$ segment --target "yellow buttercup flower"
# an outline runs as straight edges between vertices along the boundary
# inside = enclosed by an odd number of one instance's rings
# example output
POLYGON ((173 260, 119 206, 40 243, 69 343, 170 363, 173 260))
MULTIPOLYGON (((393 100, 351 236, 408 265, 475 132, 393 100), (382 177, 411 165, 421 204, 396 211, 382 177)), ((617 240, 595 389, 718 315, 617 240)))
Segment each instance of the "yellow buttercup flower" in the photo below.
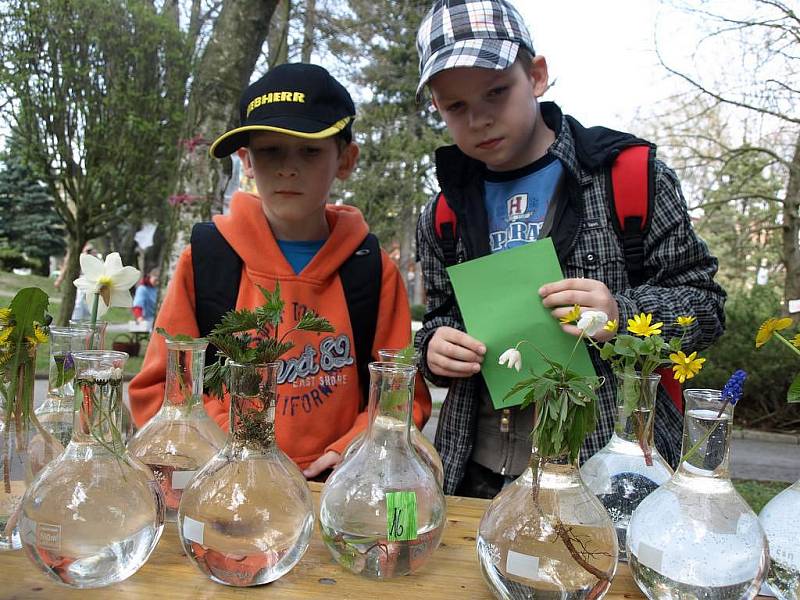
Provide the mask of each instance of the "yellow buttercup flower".
POLYGON ((770 318, 759 327, 756 337, 755 347, 759 348, 765 344, 773 335, 777 331, 784 330, 792 325, 792 318, 782 318, 780 319, 770 318))
POLYGON ((795 347, 800 348, 800 333, 799 333, 795 335, 795 336, 791 341, 791 342, 795 347))
POLYGON ((606 324, 603 329, 610 332, 614 332, 617 331, 618 326, 617 321, 618 320, 609 320, 606 324))
POLYGON ((575 304, 569 313, 563 317, 560 318, 560 322, 563 324, 571 323, 576 321, 580 318, 581 314, 580 306, 575 304))
POLYGON ((633 319, 628 319, 628 331, 643 337, 660 334, 663 326, 663 321, 651 325, 652 318, 652 314, 648 313, 649 314, 640 313, 639 315, 635 315, 633 319))
POLYGON ((676 353, 670 354, 669 358, 675 363, 672 367, 674 374, 674 378, 683 383, 688 379, 693 378, 701 369, 703 363, 707 360, 704 358, 697 358, 697 353, 696 351, 687 356, 682 350, 676 353))
POLYGON ((687 327, 696 321, 696 318, 693 316, 679 316, 676 321, 676 325, 677 324, 682 327, 687 327))

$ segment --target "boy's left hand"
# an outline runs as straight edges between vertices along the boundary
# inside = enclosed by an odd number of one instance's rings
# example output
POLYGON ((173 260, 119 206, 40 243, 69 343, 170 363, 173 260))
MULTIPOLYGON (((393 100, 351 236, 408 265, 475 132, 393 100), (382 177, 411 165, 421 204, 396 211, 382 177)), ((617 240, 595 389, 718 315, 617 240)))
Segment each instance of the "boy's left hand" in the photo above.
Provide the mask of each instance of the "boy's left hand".
POLYGON ((342 456, 338 453, 331 450, 322 455, 303 470, 303 475, 308 479, 312 479, 327 469, 331 469, 337 466, 342 461, 342 456))
MULTIPOLYGON (((557 282, 546 284, 538 290, 545 307, 552 308, 551 314, 558 319, 567 315, 574 305, 579 305, 582 312, 589 310, 602 311, 608 315, 609 320, 619 320, 619 311, 617 303, 607 286, 598 280, 580 278, 576 279, 565 279, 557 282)), ((611 338, 616 334, 603 329, 592 337, 601 343, 611 338)), ((580 330, 573 324, 562 324, 561 326, 564 331, 576 337, 580 335, 580 330)))

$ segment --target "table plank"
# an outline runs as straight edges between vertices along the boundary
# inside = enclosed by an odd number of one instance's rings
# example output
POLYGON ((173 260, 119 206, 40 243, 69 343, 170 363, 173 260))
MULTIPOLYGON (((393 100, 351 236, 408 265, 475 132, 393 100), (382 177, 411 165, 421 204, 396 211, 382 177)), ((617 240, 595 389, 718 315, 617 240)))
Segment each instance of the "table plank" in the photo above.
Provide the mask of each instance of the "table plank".
MULTIPOLYGON (((171 600, 240 599, 244 597, 289 600, 300 599, 361 599, 375 596, 377 590, 389 597, 423 598, 430 600, 457 598, 488 600, 494 598, 482 580, 475 547, 475 537, 479 521, 489 504, 487 500, 447 496, 448 517, 441 545, 427 564, 414 575, 378 582, 353 575, 335 563, 322 542, 317 525, 308 551, 295 568, 282 578, 270 584, 248 588, 233 588, 214 583, 192 565, 183 554, 174 523, 168 523, 157 547, 146 564, 131 578, 112 587, 93 590, 74 590, 58 584, 35 569, 22 551, 0 553, 0 599, 73 600, 98 600, 108 598, 111 592, 116 600, 139 600, 151 598, 167 598, 171 600)), ((620 564, 610 592, 606 597, 611 600, 643 598, 631 577, 627 565, 620 564)), ((318 515, 319 484, 312 484, 315 506, 318 515)))

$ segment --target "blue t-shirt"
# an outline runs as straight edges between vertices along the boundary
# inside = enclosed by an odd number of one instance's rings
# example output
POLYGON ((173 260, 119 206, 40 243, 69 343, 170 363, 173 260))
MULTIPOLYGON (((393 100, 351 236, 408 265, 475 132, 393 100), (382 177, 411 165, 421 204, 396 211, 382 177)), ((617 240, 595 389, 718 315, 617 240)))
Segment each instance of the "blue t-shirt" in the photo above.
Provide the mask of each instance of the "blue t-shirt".
POLYGON ((324 244, 326 240, 306 241, 291 241, 277 240, 278 245, 285 257, 296 274, 300 273, 303 269, 309 263, 324 244))
POLYGON ((153 321, 155 317, 157 294, 157 290, 155 286, 139 285, 136 289, 132 306, 142 308, 142 315, 145 320, 149 321, 153 321))
POLYGON ((488 220, 490 249, 493 253, 518 246, 538 239, 541 230, 544 224, 550 202, 564 173, 563 164, 552 155, 546 155, 529 165, 509 172, 495 172, 486 170, 484 174, 485 206, 488 220))

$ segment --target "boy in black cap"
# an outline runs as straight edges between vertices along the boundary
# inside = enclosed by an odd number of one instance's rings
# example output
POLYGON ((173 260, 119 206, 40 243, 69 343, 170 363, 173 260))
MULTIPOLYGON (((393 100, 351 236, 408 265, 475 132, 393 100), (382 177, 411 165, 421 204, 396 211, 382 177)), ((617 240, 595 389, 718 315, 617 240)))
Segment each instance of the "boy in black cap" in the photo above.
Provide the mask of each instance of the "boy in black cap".
MULTIPOLYGON (((551 236, 566 278, 531 291, 532 300, 552 309, 555 319, 564 316, 575 303, 583 310, 602 310, 623 329, 634 314, 645 311, 664 323, 664 336, 680 336, 675 317, 692 314, 697 320, 685 330, 684 349, 701 350, 723 333, 725 292, 713 281, 718 263, 693 230, 675 173, 653 157, 655 147, 630 135, 599 127, 586 129, 551 102, 538 102, 549 86, 545 57, 536 55, 528 31, 517 10, 506 0, 436 0, 421 25, 416 39, 420 58, 419 97, 426 85, 456 144, 436 150, 437 174, 443 196, 457 218, 452 262, 468 260, 551 236), (609 192, 610 166, 622 150, 638 145, 650 153, 651 209, 643 232, 638 230, 640 271, 627 268, 633 263, 613 227, 609 192)), ((466 334, 447 272, 448 261, 437 216, 439 196, 422 214, 418 225, 418 249, 427 290, 428 312, 415 341, 423 355, 422 368, 427 379, 450 389, 438 422, 436 444, 445 466, 445 493, 491 497, 527 467, 534 408, 495 411, 479 371, 486 351, 484 344, 466 334)), ((601 387, 597 430, 583 443, 583 460, 601 448, 611 436, 615 414, 615 381, 609 365, 591 350, 594 366, 607 382, 601 387)), ((683 418, 662 387, 656 405, 655 442, 662 455, 675 466, 679 454, 683 418)), ((578 336, 577 327, 569 325, 564 330, 578 336)), ((599 341, 612 334, 603 331, 595 336, 599 341)))
MULTIPOLYGON (((261 306, 263 297, 257 286, 272 290, 279 281, 286 308, 281 328, 287 332, 308 308, 326 317, 336 329, 332 335, 296 331, 292 339, 296 346, 280 360, 275 430, 279 446, 298 464, 307 478, 317 477, 338 463, 347 444, 366 427, 366 366, 379 349, 403 347, 410 342, 410 314, 404 285, 395 264, 380 248, 359 211, 355 207, 327 205, 333 181, 350 176, 359 154, 351 132, 355 109, 349 93, 324 68, 306 64, 282 64, 244 90, 240 104, 241 126, 218 137, 209 150, 217 159, 238 152, 246 176, 255 180, 258 195, 238 192, 233 196, 229 215, 213 217, 215 228, 195 226, 191 246, 183 252, 155 324, 173 334, 206 335, 226 309, 261 306), (242 273, 229 285, 223 283, 237 267, 242 273)), ((163 338, 155 335, 148 347, 143 368, 130 384, 131 409, 140 427, 161 407, 167 354, 163 338)), ((419 379, 414 406, 414 422, 422 428, 430 413, 431 403, 427 388, 419 379)), ((223 428, 227 426, 229 404, 207 399, 205 408, 223 428)))

